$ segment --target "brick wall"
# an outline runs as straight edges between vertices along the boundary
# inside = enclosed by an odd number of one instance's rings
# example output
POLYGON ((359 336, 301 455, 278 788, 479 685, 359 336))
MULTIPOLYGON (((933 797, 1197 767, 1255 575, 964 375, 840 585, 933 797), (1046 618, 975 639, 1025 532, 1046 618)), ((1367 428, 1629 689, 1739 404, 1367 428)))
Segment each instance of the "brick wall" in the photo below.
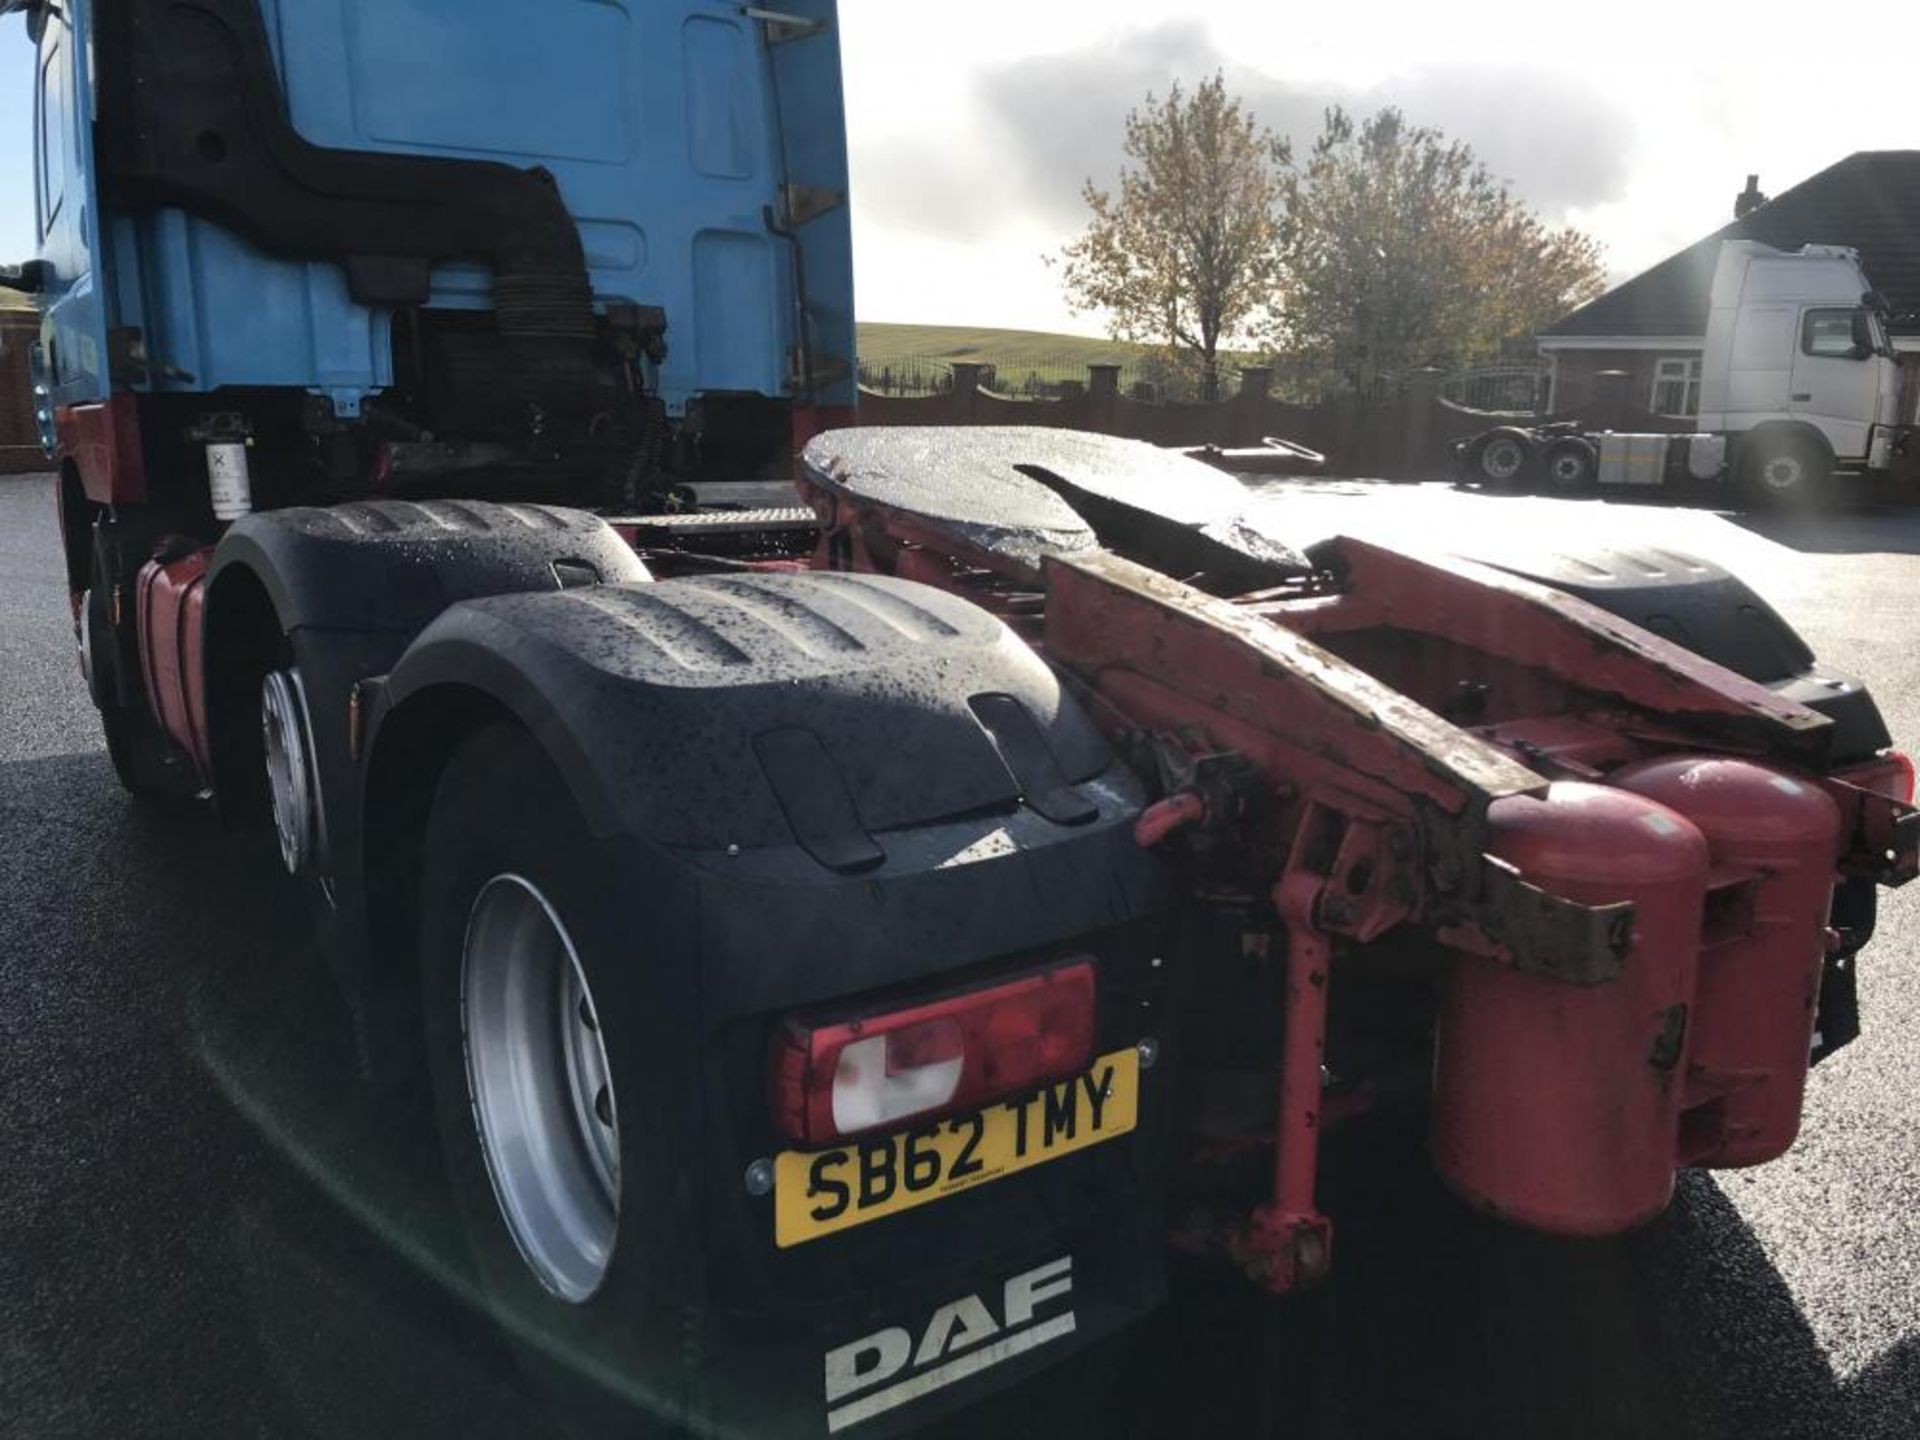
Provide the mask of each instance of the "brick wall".
MULTIPOLYGON (((1622 428, 1611 420, 1608 412, 1623 404, 1635 415, 1646 416, 1652 401, 1657 362, 1664 358, 1698 359, 1700 351, 1604 350, 1578 350, 1553 351, 1554 378, 1552 406, 1556 414, 1576 416, 1585 422, 1622 428), (1625 381, 1600 379, 1605 372, 1625 372, 1625 381), (1619 392, 1617 400, 1610 386, 1619 392)), ((1656 428, 1690 428, 1684 420, 1656 428)))

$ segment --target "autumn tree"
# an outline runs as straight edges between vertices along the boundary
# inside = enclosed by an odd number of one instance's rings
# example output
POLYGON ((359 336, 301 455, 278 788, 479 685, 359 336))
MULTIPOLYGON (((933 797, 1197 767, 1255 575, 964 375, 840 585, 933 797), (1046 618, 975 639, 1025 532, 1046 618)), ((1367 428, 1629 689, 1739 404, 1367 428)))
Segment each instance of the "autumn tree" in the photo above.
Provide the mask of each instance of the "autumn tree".
POLYGON ((1470 147, 1430 128, 1409 125, 1392 107, 1358 123, 1337 106, 1326 113, 1324 130, 1302 166, 1284 176, 1285 238, 1279 252, 1286 279, 1279 336, 1284 350, 1361 388, 1384 375, 1427 364, 1451 366, 1493 356, 1504 338, 1527 335, 1601 292, 1605 283, 1600 248, 1588 235, 1544 223, 1479 163, 1470 147))
POLYGON ((1124 164, 1117 191, 1104 190, 1088 181, 1082 194, 1093 215, 1085 231, 1061 255, 1067 297, 1077 310, 1105 312, 1113 338, 1162 346, 1196 363, 1211 388, 1222 343, 1253 338, 1266 327, 1278 288, 1281 203, 1289 149, 1228 94, 1218 72, 1188 95, 1177 83, 1162 100, 1151 95, 1126 117, 1124 164))

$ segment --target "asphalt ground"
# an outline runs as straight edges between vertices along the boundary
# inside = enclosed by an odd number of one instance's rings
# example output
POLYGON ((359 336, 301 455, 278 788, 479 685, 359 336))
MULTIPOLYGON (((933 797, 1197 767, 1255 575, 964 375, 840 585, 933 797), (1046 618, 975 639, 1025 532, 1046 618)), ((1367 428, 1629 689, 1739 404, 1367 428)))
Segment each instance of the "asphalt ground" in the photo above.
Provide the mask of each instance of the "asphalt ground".
MULTIPOLYGON (((156 815, 129 802, 115 783, 74 665, 49 483, 0 478, 0 1436, 540 1436, 555 1428, 474 1305, 414 1106, 355 1083, 340 1014, 278 865, 235 845, 204 814, 156 815)), ((1273 1306, 1203 1268, 1177 1267, 1173 1302, 1154 1322, 1071 1366, 1055 1383, 970 1415, 958 1433, 1364 1437, 1908 1437, 1920 1435, 1920 971, 1912 961, 1920 888, 1883 898, 1880 933, 1861 967, 1866 1036, 1812 1076, 1803 1138, 1786 1159, 1753 1172, 1685 1176, 1669 1215, 1625 1240, 1573 1245, 1510 1232, 1465 1215, 1394 1135, 1358 1135, 1331 1146, 1327 1196, 1338 1225, 1336 1280, 1313 1296, 1273 1306)), ((1788 522, 1668 507, 1483 497, 1437 487, 1319 481, 1267 486, 1257 502, 1279 535, 1303 542, 1331 532, 1469 540, 1496 527, 1594 539, 1637 537, 1719 558, 1757 585, 1828 659, 1868 679, 1897 737, 1920 740, 1920 511, 1864 511, 1788 522)))

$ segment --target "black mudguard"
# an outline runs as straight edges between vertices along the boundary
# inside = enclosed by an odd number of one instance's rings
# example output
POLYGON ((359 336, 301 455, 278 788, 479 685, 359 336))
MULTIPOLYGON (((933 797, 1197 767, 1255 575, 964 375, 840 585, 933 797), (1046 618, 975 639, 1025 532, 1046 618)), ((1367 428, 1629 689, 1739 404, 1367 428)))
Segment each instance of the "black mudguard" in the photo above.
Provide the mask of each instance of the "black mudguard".
POLYGON ((774 1130, 766 1097, 768 1040, 780 1015, 875 992, 922 996, 1064 954, 1092 954, 1099 964, 1099 1054, 1171 1039, 1167 991, 1178 963, 1162 948, 1170 895, 1156 859, 1132 840, 1142 791, 1050 670, 997 619, 943 592, 883 577, 808 574, 726 576, 498 597, 454 605, 419 637, 382 687, 372 751, 454 689, 482 692, 538 739, 632 888, 619 899, 634 936, 633 1002, 683 1019, 658 1067, 681 1155, 673 1207, 685 1250, 635 1373, 684 1375, 687 1417, 717 1433, 826 1435, 830 1409, 853 1435, 894 1434, 1039 1370, 1149 1311, 1163 1294, 1165 1154, 1175 1068, 1163 1043, 1142 1082, 1139 1128, 1129 1135, 930 1203, 784 1249, 774 1243, 774 1199, 746 1182, 750 1166, 794 1147, 774 1130), (896 1329, 912 1334, 916 1354, 884 1387, 911 1400, 865 1415, 829 1398, 827 1355, 896 1329), (952 1346, 919 1360, 940 1308, 976 1298, 1009 1340, 954 1370, 952 1346), (1066 1259, 1072 1278, 1031 1328, 1008 1312, 1007 1287, 1066 1259))
POLYGON ((320 801, 319 884, 313 909, 317 937, 361 1029, 362 1059, 376 1072, 395 1059, 381 1048, 385 1032, 370 1019, 362 853, 361 776, 349 734, 354 686, 389 671, 421 630, 454 603, 481 596, 648 578, 644 565, 603 521, 584 512, 545 505, 450 501, 374 501, 254 513, 232 524, 216 549, 210 572, 205 634, 216 794, 243 783, 235 768, 257 758, 258 694, 222 695, 230 680, 228 639, 262 591, 299 669, 313 744, 320 801))
POLYGON ((1710 561, 1650 546, 1632 549, 1584 548, 1524 550, 1471 554, 1471 558, 1572 594, 1828 716, 1834 723, 1830 763, 1840 765, 1868 759, 1893 742, 1865 685, 1818 662, 1810 648, 1783 618, 1743 580, 1710 561))

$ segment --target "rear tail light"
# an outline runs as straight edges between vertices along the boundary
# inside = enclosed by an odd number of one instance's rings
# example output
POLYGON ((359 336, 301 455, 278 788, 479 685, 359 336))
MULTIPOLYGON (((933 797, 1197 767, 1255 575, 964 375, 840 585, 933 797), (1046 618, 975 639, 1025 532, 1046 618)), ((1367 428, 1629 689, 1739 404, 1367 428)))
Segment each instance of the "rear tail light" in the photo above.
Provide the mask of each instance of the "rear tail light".
POLYGON ((1082 960, 941 1000, 821 1023, 790 1017, 774 1035, 770 1065, 770 1087, 775 1124, 794 1142, 814 1146, 978 1106, 1076 1073, 1093 1058, 1097 992, 1093 963, 1082 960))
POLYGON ((1905 804, 1913 804, 1916 791, 1916 769, 1914 760, 1902 751, 1890 750, 1882 757, 1888 762, 1893 774, 1893 787, 1888 793, 1895 799, 1905 804))

